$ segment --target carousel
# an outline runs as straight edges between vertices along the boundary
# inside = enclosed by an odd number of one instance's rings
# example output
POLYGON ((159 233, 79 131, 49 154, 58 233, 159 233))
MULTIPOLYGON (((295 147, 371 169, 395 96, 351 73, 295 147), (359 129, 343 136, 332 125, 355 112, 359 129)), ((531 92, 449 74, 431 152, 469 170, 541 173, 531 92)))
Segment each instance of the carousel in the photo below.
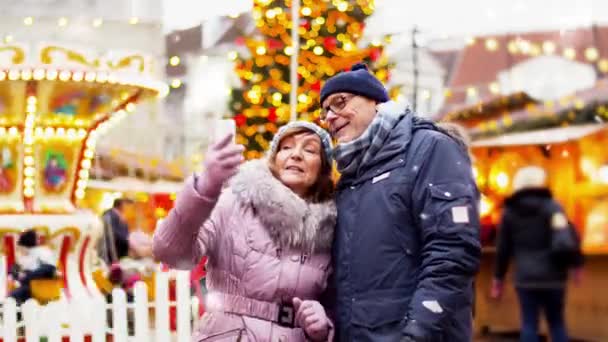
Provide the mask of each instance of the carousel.
POLYGON ((0 150, 0 272, 0 299, 12 289, 6 273, 16 261, 16 242, 20 233, 26 230, 35 229, 43 242, 56 252, 58 277, 38 285, 43 289, 31 287, 34 297, 42 302, 62 297, 69 299, 98 294, 99 290, 93 278, 92 264, 96 256, 94 246, 101 232, 101 224, 97 214, 82 208, 77 204, 84 198, 97 140, 115 124, 133 112, 137 103, 165 95, 168 87, 154 77, 153 59, 142 54, 114 51, 102 53, 54 44, 33 43, 0 45, 0 150))

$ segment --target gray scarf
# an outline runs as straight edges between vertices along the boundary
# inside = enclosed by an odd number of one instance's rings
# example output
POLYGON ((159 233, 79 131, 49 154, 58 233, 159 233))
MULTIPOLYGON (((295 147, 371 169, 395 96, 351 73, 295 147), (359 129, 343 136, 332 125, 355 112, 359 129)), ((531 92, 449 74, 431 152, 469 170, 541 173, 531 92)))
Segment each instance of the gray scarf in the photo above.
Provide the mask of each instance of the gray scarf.
POLYGON ((401 119, 410 112, 409 106, 391 101, 377 105, 377 114, 371 123, 361 136, 351 142, 337 145, 334 150, 334 157, 337 163, 338 171, 344 176, 352 176, 356 175, 361 166, 365 165, 370 162, 382 147, 389 136, 391 131, 401 119))

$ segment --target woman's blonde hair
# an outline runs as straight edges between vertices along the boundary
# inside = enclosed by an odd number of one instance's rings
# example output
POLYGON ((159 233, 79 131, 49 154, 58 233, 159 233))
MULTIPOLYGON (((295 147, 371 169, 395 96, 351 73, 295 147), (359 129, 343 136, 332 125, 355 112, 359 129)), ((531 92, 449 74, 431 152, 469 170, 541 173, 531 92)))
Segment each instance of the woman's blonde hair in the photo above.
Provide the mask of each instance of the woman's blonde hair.
MULTIPOLYGON (((321 166, 315 183, 310 187, 307 198, 314 203, 324 202, 331 199, 334 193, 335 187, 332 175, 332 167, 328 157, 322 145, 320 150, 321 166)), ((281 139, 281 141, 290 136, 302 133, 309 133, 316 134, 312 130, 302 127, 295 127, 285 131, 281 139)), ((276 155, 278 150, 278 148, 268 156, 269 167, 273 175, 278 179, 278 172, 276 168, 276 155)), ((276 144, 280 146, 280 141, 276 144)))

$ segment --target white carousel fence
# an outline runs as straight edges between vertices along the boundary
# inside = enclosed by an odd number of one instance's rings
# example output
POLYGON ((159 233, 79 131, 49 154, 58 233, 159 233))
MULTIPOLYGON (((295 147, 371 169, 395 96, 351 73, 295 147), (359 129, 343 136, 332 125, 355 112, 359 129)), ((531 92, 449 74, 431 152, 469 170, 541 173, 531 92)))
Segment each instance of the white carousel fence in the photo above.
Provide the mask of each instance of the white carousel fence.
POLYGON ((105 342, 109 334, 114 342, 141 341, 172 341, 185 342, 190 341, 192 328, 198 318, 198 299, 190 295, 189 271, 175 271, 176 289, 176 301, 169 301, 169 274, 165 272, 157 272, 155 282, 155 301, 149 303, 146 284, 142 282, 135 283, 133 303, 128 303, 125 291, 121 289, 114 289, 112 293, 113 301, 109 304, 101 297, 90 297, 56 301, 42 306, 32 299, 19 308, 12 298, 5 298, 0 309, 0 342, 14 342, 25 336, 25 341, 39 341, 44 335, 48 342, 61 342, 63 337, 69 337, 70 342, 90 341, 95 342, 105 342), (176 331, 170 331, 170 307, 176 307, 176 331), (111 311, 111 320, 108 319, 108 311, 111 311))

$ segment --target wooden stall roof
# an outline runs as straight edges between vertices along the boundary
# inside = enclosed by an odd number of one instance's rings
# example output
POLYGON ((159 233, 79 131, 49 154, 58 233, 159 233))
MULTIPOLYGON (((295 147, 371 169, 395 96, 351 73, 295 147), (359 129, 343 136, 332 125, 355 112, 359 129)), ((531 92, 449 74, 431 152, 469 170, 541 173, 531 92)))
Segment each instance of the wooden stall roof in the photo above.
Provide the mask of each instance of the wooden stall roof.
POLYGON ((539 130, 524 132, 506 134, 496 137, 478 140, 472 143, 472 148, 481 147, 521 146, 528 145, 543 145, 561 143, 577 140, 589 135, 599 132, 608 128, 608 124, 586 124, 576 126, 562 127, 539 130))

